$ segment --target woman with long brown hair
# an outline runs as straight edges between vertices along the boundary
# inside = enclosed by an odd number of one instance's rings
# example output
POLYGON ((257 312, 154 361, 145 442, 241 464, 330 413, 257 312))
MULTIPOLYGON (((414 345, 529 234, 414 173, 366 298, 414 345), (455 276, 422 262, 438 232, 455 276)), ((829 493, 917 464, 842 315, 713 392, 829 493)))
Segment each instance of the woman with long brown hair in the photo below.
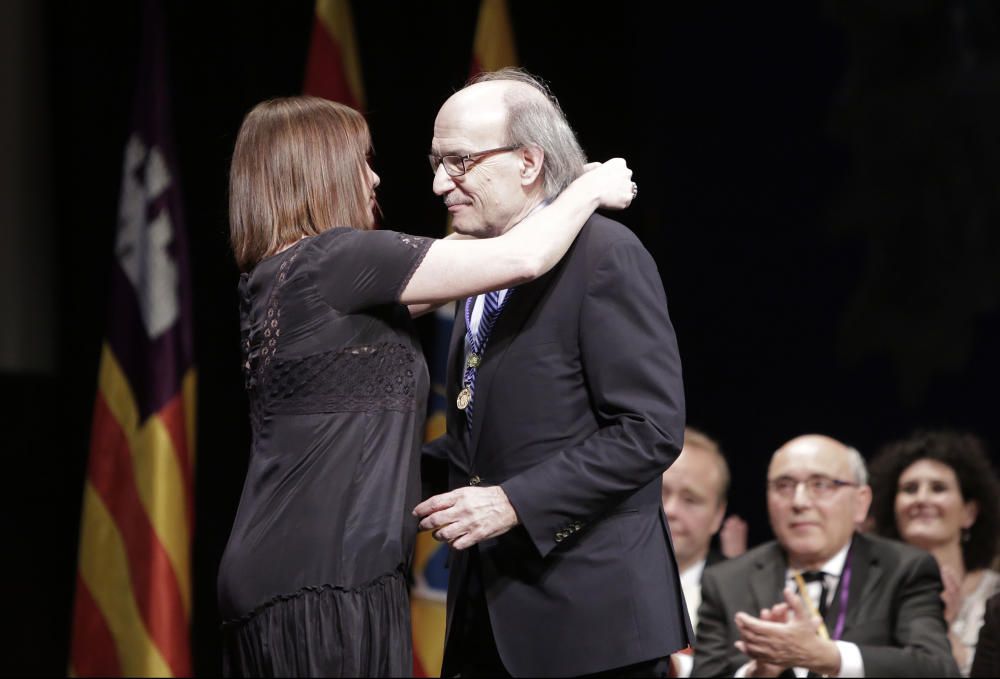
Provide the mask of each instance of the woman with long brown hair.
POLYGON ((444 301, 518 284, 544 274, 561 258, 595 207, 626 208, 633 195, 631 172, 619 158, 584 173, 554 200, 502 236, 481 240, 457 238, 435 240, 372 228, 378 178, 366 162, 371 140, 363 117, 351 108, 317 98, 297 97, 262 102, 246 116, 236 142, 230 177, 230 221, 233 250, 242 272, 240 281, 242 348, 252 427, 252 450, 240 505, 219 572, 218 595, 223 620, 226 675, 325 676, 402 676, 411 674, 412 653, 406 576, 418 524, 409 510, 419 501, 419 456, 429 377, 409 318, 444 301))

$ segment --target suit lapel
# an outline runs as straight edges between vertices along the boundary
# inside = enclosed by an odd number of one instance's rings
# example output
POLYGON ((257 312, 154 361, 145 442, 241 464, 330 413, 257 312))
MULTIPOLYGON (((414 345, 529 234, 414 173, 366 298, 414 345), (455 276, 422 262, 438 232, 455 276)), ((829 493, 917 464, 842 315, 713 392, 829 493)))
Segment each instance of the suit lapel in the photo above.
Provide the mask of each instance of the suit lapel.
MULTIPOLYGON (((874 600, 874 593, 880 582, 883 572, 876 556, 872 553, 870 541, 861 534, 855 534, 853 541, 850 557, 851 567, 851 580, 849 584, 847 611, 844 628, 845 632, 857 623, 862 616, 866 608, 865 603, 874 600)), ((839 593, 838 600, 828 613, 834 613, 834 609, 839 609, 839 593)), ((833 623, 835 625, 836 617, 832 617, 833 623)), ((834 631, 831 626, 830 631, 834 631)))
POLYGON ((484 359, 477 375, 474 402, 474 412, 471 432, 469 457, 471 461, 475 459, 483 422, 487 416, 487 405, 490 389, 502 363, 504 356, 519 333, 549 281, 551 276, 550 272, 536 280, 513 289, 513 293, 505 305, 493 329, 485 349, 484 359))
POLYGON ((747 612, 755 616, 759 614, 760 609, 768 608, 782 601, 782 591, 784 587, 785 575, 787 569, 785 556, 779 545, 775 542, 771 547, 759 556, 755 563, 756 567, 750 578, 750 587, 754 602, 754 609, 747 612))
MULTIPOLYGON (((446 411, 448 415, 448 429, 454 433, 455 440, 460 444, 468 440, 463 430, 467 426, 465 416, 456 407, 456 399, 464 378, 463 372, 465 357, 465 345, 466 325, 464 312, 467 299, 460 299, 455 302, 456 308, 448 350, 448 363, 446 367, 446 411)), ((469 464, 470 455, 468 450, 464 450, 465 465, 469 464)))
POLYGON ((449 341, 449 362, 446 369, 447 390, 446 389, 449 406, 454 403, 463 378, 462 369, 464 364, 466 325, 464 312, 466 299, 460 299, 455 302, 456 308, 451 337, 449 341))

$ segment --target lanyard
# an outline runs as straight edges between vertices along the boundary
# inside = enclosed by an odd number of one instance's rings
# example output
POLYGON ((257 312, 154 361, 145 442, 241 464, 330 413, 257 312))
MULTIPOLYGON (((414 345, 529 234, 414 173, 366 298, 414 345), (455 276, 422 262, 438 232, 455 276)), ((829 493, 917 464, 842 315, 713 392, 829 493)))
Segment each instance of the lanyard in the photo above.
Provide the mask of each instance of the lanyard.
POLYGON ((833 637, 834 640, 840 640, 845 626, 851 576, 852 571, 850 558, 851 554, 849 549, 847 556, 845 566, 841 576, 840 587, 840 604, 833 637))
MULTIPOLYGON (((821 637, 825 639, 840 640, 845 626, 851 576, 852 571, 850 558, 852 550, 848 549, 839 584, 840 593, 839 600, 840 604, 832 638, 823 622, 818 631, 821 637)), ((801 573, 795 573, 794 578, 798 585, 800 592, 812 615, 818 615, 816 608, 807 592, 806 586, 801 573)))

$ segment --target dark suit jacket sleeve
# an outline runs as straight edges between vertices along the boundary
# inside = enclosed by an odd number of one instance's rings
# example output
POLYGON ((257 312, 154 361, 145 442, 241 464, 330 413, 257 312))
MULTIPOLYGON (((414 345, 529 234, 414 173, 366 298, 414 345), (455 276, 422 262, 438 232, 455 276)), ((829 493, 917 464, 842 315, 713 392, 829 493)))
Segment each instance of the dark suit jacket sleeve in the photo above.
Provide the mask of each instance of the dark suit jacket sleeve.
POLYGON ((451 435, 446 433, 424 444, 421 453, 421 491, 423 499, 448 491, 448 480, 449 462, 452 458, 457 443, 451 435))
POLYGON ((701 584, 702 600, 698 610, 699 619, 692 676, 699 677, 711 677, 732 676, 743 665, 749 661, 748 657, 738 652, 733 645, 736 638, 733 632, 733 616, 735 612, 729 613, 724 603, 719 581, 711 569, 705 569, 701 584))
POLYGON ((584 524, 601 516, 631 494, 660 475, 678 455, 683 442, 684 406, 680 359, 660 277, 651 256, 636 238, 619 239, 602 253, 591 271, 580 313, 579 337, 582 367, 600 428, 578 445, 562 451, 501 484, 538 551, 544 557, 556 546, 555 535, 575 523, 584 524))
POLYGON ((867 624, 884 625, 888 622, 893 625, 892 633, 894 644, 890 646, 858 644, 867 677, 891 676, 960 676, 947 638, 947 628, 943 616, 943 605, 940 597, 942 586, 938 568, 932 556, 924 552, 919 558, 899 564, 906 572, 900 579, 891 620, 870 620, 867 624))

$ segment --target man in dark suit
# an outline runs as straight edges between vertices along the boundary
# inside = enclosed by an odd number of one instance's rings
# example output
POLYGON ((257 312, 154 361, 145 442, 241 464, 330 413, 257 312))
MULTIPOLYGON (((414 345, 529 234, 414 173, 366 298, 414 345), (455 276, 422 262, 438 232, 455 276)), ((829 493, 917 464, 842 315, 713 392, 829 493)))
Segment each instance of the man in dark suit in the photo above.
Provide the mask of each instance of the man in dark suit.
POLYGON ((773 455, 768 471, 768 511, 775 539, 737 558, 706 569, 702 582, 702 601, 693 676, 777 676, 792 669, 798 676, 958 676, 958 671, 951 654, 940 596, 942 585, 937 565, 929 553, 904 544, 858 533, 854 528, 865 518, 871 499, 864 462, 857 451, 825 436, 809 435, 791 440, 773 455))
MULTIPOLYGON (((626 227, 596 214, 590 218, 566 257, 546 276, 511 290, 459 301, 448 369, 448 434, 427 447, 425 454, 448 461, 450 491, 427 499, 414 510, 423 528, 451 544, 447 634, 442 676, 567 676, 611 671, 615 676, 666 676, 671 653, 687 646, 693 636, 686 616, 666 522, 660 503, 660 476, 677 456, 683 440, 684 411, 680 361, 660 277, 649 253, 626 227)), ((437 116, 432 151, 435 192, 445 198, 457 233, 488 238, 503 233, 560 191, 583 170, 584 156, 555 99, 541 83, 520 71, 506 70, 486 75, 449 98, 437 116)))

